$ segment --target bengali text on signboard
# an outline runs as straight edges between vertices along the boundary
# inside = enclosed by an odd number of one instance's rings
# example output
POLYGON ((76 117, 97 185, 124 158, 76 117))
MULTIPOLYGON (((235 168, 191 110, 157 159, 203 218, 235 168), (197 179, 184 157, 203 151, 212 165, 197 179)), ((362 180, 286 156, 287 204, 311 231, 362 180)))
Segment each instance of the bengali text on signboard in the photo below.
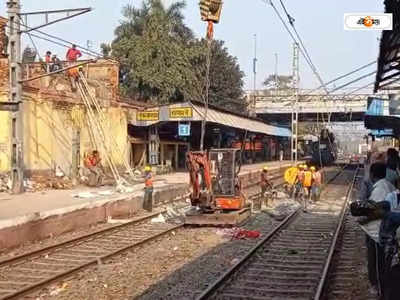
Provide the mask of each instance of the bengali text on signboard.
POLYGON ((137 121, 158 121, 159 119, 159 111, 139 111, 141 112, 137 112, 137 121))
POLYGON ((193 116, 193 114, 192 107, 181 107, 177 108, 170 108, 169 111, 169 117, 172 119, 188 118, 192 118, 193 116))

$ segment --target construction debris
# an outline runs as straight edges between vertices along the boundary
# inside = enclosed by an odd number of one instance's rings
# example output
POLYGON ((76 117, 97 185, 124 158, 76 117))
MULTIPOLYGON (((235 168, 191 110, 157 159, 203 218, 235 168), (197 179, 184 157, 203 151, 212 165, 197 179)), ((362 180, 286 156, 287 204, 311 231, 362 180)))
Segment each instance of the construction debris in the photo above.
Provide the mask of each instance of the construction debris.
POLYGON ((24 184, 26 191, 30 192, 34 192, 41 191, 49 189, 72 189, 73 185, 71 180, 67 177, 66 176, 60 177, 38 176, 34 176, 30 179, 28 179, 24 180, 24 184))
POLYGON ((11 189, 12 183, 10 177, 6 175, 0 175, 0 192, 6 192, 11 189))

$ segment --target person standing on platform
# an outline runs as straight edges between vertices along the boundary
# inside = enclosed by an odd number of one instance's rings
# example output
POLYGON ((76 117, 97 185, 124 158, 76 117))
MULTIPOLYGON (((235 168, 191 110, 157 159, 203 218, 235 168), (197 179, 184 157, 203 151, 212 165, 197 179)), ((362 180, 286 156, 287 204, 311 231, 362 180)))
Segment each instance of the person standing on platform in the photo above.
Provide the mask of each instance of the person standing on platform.
MULTIPOLYGON (((396 189, 386 178, 386 164, 379 162, 371 165, 370 170, 370 179, 372 183, 372 189, 368 199, 369 200, 377 203, 385 200, 387 195, 394 191, 396 189)), ((376 292, 381 290, 380 274, 379 273, 380 268, 379 265, 383 258, 384 253, 382 247, 371 238, 367 234, 366 239, 367 246, 368 264, 368 274, 369 280, 373 288, 376 292)), ((377 223, 378 229, 380 224, 381 220, 374 220, 373 223, 377 223)))
POLYGON ((150 166, 146 166, 145 169, 145 176, 144 174, 145 180, 144 200, 143 207, 144 209, 150 212, 152 212, 153 206, 153 201, 152 197, 153 191, 153 177, 150 166))
POLYGON ((387 157, 386 163, 387 167, 386 174, 386 179, 390 182, 395 186, 397 186, 399 178, 399 174, 400 160, 399 155, 397 150, 393 148, 388 148, 387 153, 386 157, 387 157))

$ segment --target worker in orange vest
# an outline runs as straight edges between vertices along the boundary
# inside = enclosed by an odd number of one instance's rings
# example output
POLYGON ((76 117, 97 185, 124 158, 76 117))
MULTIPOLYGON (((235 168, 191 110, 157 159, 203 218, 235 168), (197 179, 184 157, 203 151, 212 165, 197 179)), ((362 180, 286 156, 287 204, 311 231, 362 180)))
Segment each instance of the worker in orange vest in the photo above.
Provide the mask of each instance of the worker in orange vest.
POLYGON ((304 212, 308 212, 307 211, 308 202, 311 196, 311 189, 313 181, 313 178, 312 173, 308 168, 307 166, 304 167, 303 186, 305 194, 305 195, 303 203, 304 206, 303 209, 304 212))
POLYGON ((152 193, 153 195, 153 177, 150 166, 146 166, 145 169, 145 174, 144 176, 145 180, 144 199, 143 208, 148 211, 151 212, 152 212, 153 204, 152 193))
POLYGON ((105 175, 104 169, 101 163, 101 160, 99 152, 97 150, 93 150, 91 154, 86 156, 84 162, 84 164, 86 167, 91 173, 89 177, 88 185, 97 187, 101 186, 104 178, 104 173, 105 175))

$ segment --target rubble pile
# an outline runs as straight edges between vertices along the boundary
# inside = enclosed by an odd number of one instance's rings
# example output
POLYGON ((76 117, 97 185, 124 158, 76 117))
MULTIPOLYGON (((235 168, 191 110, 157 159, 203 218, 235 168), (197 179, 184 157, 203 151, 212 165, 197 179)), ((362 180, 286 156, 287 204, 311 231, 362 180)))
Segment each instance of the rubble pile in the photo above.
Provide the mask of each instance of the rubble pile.
POLYGON ((26 190, 31 192, 42 191, 48 189, 72 189, 73 185, 71 180, 66 176, 62 177, 58 177, 38 176, 33 176, 30 180, 26 180, 25 182, 25 186, 26 190))
POLYGON ((282 220, 286 217, 291 213, 300 207, 302 205, 297 201, 296 201, 289 197, 285 193, 281 192, 278 192, 277 199, 273 205, 275 205, 273 207, 263 211, 267 213, 270 215, 270 216, 277 220, 282 220))
POLYGON ((11 189, 11 181, 9 177, 10 176, 4 175, 0 175, 0 192, 6 192, 11 189))

